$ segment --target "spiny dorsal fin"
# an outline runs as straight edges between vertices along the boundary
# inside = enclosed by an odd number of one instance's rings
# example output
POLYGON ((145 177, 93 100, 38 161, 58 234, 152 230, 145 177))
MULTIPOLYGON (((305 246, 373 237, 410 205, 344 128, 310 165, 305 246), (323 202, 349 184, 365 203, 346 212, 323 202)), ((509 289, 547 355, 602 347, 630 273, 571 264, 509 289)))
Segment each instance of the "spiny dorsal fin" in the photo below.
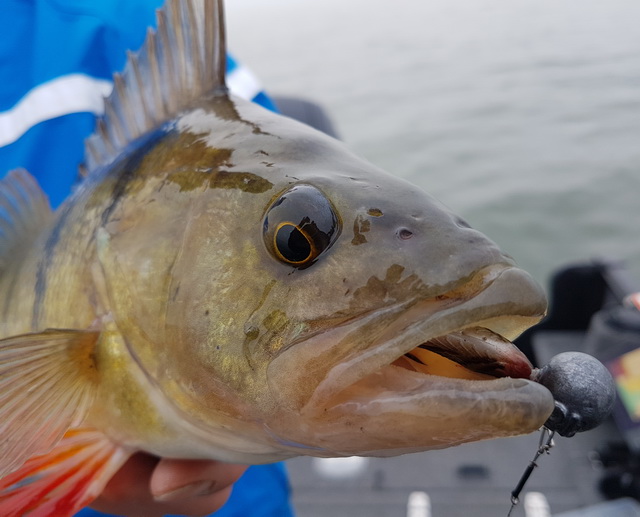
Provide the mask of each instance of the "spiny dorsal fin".
POLYGON ((129 53, 124 73, 114 75, 114 90, 105 103, 105 114, 98 121, 95 132, 86 142, 86 165, 89 173, 98 166, 110 163, 122 149, 135 139, 174 117, 204 94, 226 93, 225 78, 226 56, 224 21, 222 0, 167 0, 166 4, 157 13, 157 30, 149 29, 144 45, 137 53, 129 53))
POLYGON ((19 260, 23 252, 33 241, 52 219, 52 212, 47 198, 33 177, 25 169, 17 169, 8 173, 0 182, 0 274, 10 260, 19 260))

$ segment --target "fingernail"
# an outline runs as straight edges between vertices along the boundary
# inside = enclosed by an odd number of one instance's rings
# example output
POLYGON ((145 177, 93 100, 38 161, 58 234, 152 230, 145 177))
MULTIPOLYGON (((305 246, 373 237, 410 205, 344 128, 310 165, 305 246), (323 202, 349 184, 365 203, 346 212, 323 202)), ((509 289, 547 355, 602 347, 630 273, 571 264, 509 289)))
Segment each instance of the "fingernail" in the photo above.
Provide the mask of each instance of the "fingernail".
POLYGON ((164 502, 180 500, 195 497, 199 497, 212 494, 215 490, 216 481, 201 481, 190 484, 159 494, 154 494, 154 499, 159 502, 164 502))

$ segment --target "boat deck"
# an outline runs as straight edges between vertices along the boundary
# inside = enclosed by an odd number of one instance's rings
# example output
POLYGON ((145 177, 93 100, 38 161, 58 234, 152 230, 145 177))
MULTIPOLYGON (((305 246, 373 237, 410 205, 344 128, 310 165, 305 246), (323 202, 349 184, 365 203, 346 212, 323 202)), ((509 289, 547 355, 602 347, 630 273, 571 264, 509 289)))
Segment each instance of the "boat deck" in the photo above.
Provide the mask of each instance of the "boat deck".
MULTIPOLYGON (((393 517, 409 515, 408 504, 411 492, 423 492, 427 494, 431 509, 430 513, 423 512, 421 517, 487 517, 506 516, 510 506, 510 494, 537 450, 539 438, 537 434, 528 436, 469 444, 449 449, 386 459, 372 458, 350 465, 348 460, 321 460, 309 458, 296 458, 289 463, 289 470, 294 490, 294 501, 299 517, 343 516, 358 517, 393 517)), ((587 506, 603 501, 596 487, 601 474, 589 455, 613 429, 606 425, 594 431, 570 439, 558 437, 549 454, 541 457, 522 494, 522 502, 513 512, 513 517, 529 516, 524 510, 525 495, 534 492, 543 494, 553 514, 587 506)))

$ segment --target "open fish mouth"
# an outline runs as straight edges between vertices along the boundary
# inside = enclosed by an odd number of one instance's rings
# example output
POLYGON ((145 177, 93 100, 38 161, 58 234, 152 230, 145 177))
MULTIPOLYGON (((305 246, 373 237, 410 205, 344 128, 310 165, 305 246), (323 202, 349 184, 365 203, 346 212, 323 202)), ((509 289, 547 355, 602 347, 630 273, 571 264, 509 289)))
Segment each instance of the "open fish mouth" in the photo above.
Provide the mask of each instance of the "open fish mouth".
MULTIPOLYGON (((481 398, 483 392, 491 393, 495 390, 513 390, 514 399, 519 399, 517 391, 530 386, 547 390, 530 380, 533 367, 527 358, 512 342, 492 328, 492 322, 499 328, 507 324, 508 316, 491 321, 478 323, 421 341, 408 335, 401 335, 396 339, 404 344, 401 355, 392 343, 386 342, 354 356, 350 360, 336 366, 329 371, 325 379, 319 384, 303 410, 313 412, 325 411, 329 408, 356 401, 360 404, 369 401, 393 400, 397 402, 404 397, 414 399, 420 391, 425 398, 430 398, 438 390, 455 390, 464 399, 472 392, 481 398)), ((419 334, 415 328, 406 334, 419 334)), ((504 393, 505 401, 509 400, 509 395, 504 393)))
POLYGON ((449 446, 469 441, 528 433, 540 427, 553 409, 553 398, 546 388, 531 380, 532 366, 526 356, 510 341, 544 316, 547 301, 538 285, 523 271, 510 267, 498 267, 481 273, 473 288, 418 302, 409 307, 393 307, 362 317, 298 344, 275 359, 270 366, 270 382, 274 388, 287 386, 291 389, 281 391, 282 399, 298 415, 315 426, 318 443, 333 451, 348 454, 387 455, 449 446))
MULTIPOLYGON (((309 340, 316 358, 321 357, 322 347, 327 347, 325 372, 304 406, 306 410, 323 409, 339 400, 345 400, 356 384, 383 370, 396 370, 393 376, 398 386, 380 385, 378 391, 395 391, 398 395, 403 389, 411 391, 408 386, 414 377, 446 379, 453 381, 481 381, 488 383, 501 379, 518 380, 518 386, 531 375, 532 366, 526 357, 511 341, 524 330, 540 320, 546 309, 546 299, 537 284, 523 271, 512 267, 494 267, 481 272, 468 286, 432 299, 420 301, 409 307, 393 307, 359 318, 328 333, 309 340), (362 335, 371 337, 358 345, 352 343, 362 335)), ((313 380, 313 373, 307 369, 307 381, 313 380)), ((473 386, 474 390, 493 388, 489 384, 484 388, 473 386)), ((458 383, 456 389, 462 390, 464 386, 458 383)), ((301 362, 297 366, 306 369, 301 362)))
POLYGON ((475 380, 486 380, 503 377, 530 378, 532 367, 526 358, 512 343, 493 331, 482 327, 472 327, 459 331, 437 337, 419 345, 396 360, 391 364, 416 372, 452 378, 475 380))

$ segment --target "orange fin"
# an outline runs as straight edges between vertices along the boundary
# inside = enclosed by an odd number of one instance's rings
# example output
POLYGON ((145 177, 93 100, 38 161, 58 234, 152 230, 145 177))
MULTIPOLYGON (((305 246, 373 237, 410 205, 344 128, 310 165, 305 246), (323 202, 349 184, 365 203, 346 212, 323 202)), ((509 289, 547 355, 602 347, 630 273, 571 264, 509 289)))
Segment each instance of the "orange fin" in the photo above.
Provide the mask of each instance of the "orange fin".
POLYGON ((52 516, 61 517, 70 516, 93 501, 102 491, 109 480, 128 458, 131 452, 116 445, 101 433, 91 429, 86 428, 69 430, 55 448, 46 454, 32 457, 18 470, 0 479, 0 514, 4 517, 45 517, 52 516))
POLYGON ((80 425, 94 396, 96 379, 96 373, 93 357, 94 349, 99 333, 91 331, 57 330, 48 330, 43 332, 16 336, 0 340, 0 443, 0 478, 16 469, 32 456, 45 453, 57 443, 68 429, 80 425))

